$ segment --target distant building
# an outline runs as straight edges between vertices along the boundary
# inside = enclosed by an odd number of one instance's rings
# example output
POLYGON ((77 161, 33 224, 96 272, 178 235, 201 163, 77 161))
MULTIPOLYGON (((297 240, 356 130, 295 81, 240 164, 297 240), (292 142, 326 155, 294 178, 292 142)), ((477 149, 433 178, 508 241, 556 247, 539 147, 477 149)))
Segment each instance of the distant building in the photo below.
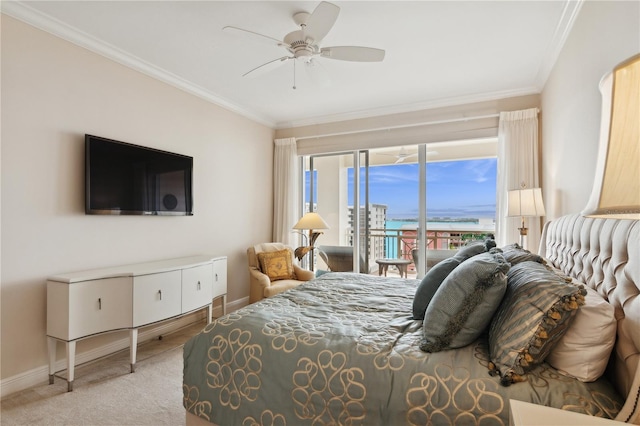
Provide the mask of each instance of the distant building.
MULTIPOLYGON (((369 238, 370 245, 369 250, 369 265, 373 265, 376 259, 385 257, 385 237, 385 229, 387 205, 379 204, 369 204, 368 213, 368 217, 365 217, 366 210, 363 205, 359 208, 361 233, 361 246, 362 248, 367 241, 365 230, 365 226, 367 223, 371 237, 380 236, 380 238, 369 238)), ((354 210, 353 206, 349 206, 349 226, 350 230, 354 230, 354 210)))

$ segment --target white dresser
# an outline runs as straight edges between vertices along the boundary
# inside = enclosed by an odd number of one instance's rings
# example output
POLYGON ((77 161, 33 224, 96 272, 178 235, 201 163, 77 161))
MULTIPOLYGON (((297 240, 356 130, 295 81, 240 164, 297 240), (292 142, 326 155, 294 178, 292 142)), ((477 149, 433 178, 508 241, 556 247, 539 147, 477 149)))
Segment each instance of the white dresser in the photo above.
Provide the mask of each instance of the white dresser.
POLYGON ((202 255, 71 273, 49 277, 47 281, 47 330, 49 361, 49 382, 54 382, 57 341, 66 343, 68 378, 68 391, 73 389, 76 341, 99 334, 119 330, 129 330, 131 373, 135 370, 138 328, 143 326, 178 317, 191 312, 206 308, 209 323, 212 315, 212 299, 222 298, 222 313, 226 315, 227 271, 227 258, 202 255))

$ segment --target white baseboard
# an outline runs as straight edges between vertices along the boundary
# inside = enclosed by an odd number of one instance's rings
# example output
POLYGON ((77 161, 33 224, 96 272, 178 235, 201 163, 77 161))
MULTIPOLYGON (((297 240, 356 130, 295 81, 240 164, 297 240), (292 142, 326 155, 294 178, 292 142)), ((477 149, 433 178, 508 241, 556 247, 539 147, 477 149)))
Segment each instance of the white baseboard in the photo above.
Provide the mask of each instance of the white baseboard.
MULTIPOLYGON (((248 305, 249 303, 249 298, 248 296, 243 298, 227 303, 227 313, 234 311, 248 305)), ((216 310, 214 308, 214 317, 218 317, 216 314, 216 310)), ((220 307, 215 307, 218 308, 220 307)))
MULTIPOLYGON (((19 391, 48 382, 49 372, 48 364, 33 369, 2 380, 0 380, 0 399, 19 391)), ((146 341, 161 335, 169 333, 191 324, 197 321, 205 319, 206 315, 206 311, 201 311, 194 314, 187 315, 183 317, 153 326, 149 326, 145 329, 140 330, 138 338, 139 343, 146 341)), ((129 347, 129 337, 127 336, 108 344, 76 355, 76 365, 83 364, 114 353, 129 347)), ((227 313, 248 305, 248 297, 247 297, 227 303, 227 313)), ((66 369, 66 360, 64 358, 56 361, 55 367, 56 371, 61 371, 66 369)), ((214 319, 222 316, 222 306, 216 305, 213 310, 214 319)))

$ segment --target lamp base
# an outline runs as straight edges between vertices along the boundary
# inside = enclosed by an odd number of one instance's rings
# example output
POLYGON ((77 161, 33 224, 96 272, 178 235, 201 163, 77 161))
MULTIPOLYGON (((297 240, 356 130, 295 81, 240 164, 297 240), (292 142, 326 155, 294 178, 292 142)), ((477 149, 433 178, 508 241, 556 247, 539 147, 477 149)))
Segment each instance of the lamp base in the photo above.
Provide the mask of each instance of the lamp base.
POLYGON ((524 245, 525 239, 528 233, 528 228, 524 227, 518 228, 520 232, 520 244, 521 248, 525 249, 524 245))
POLYGON ((314 265, 313 250, 316 248, 312 246, 303 246, 296 248, 294 251, 294 256, 300 261, 310 252, 311 252, 310 257, 310 270, 314 272, 314 265))
POLYGON ((311 247, 309 246, 303 246, 299 247, 294 250, 294 254, 298 261, 301 261, 304 256, 311 250, 311 247))

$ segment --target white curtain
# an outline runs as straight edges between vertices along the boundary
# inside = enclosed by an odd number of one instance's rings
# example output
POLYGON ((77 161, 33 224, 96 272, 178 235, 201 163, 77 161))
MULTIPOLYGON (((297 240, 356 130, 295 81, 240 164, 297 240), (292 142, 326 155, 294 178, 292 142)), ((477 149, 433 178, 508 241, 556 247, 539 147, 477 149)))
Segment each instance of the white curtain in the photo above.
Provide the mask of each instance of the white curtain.
POLYGON ((274 164, 274 181, 273 240, 275 242, 281 242, 292 247, 296 247, 296 236, 292 231, 293 226, 296 224, 299 218, 297 216, 299 201, 298 187, 297 182, 299 178, 298 173, 298 159, 295 138, 275 139, 274 164))
MULTIPOLYGON (((508 112, 501 112, 499 122, 498 145, 497 205, 496 210, 496 237, 498 247, 520 241, 520 235, 518 229, 521 225, 519 217, 507 217, 507 192, 514 189, 539 187, 538 138, 538 108, 524 110, 508 112)), ((541 231, 540 218, 533 217, 525 218, 525 225, 529 230, 525 242, 525 248, 537 254, 541 231)))

